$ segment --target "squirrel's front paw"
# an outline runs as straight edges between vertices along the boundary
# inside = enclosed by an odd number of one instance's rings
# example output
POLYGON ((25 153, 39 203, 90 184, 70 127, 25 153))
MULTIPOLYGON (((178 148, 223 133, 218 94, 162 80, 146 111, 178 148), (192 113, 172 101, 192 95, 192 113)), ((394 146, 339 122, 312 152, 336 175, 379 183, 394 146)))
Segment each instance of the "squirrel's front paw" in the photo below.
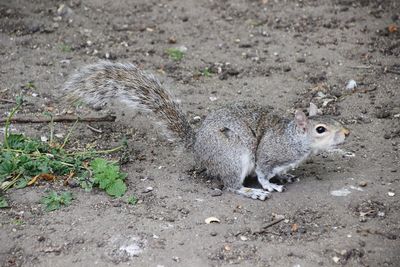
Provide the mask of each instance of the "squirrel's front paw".
POLYGON ((276 191, 281 192, 283 192, 285 189, 286 188, 282 185, 275 184, 270 182, 268 180, 264 180, 260 181, 262 188, 269 191, 270 192, 276 191))

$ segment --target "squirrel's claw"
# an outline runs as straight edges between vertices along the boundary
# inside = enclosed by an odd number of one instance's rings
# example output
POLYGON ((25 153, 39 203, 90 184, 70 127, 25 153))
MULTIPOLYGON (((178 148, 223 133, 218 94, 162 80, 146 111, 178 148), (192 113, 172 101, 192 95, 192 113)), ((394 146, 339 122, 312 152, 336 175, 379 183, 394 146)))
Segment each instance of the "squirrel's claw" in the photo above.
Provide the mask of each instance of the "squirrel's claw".
POLYGON ((270 192, 276 191, 281 192, 283 192, 285 189, 286 188, 282 185, 275 184, 270 182, 266 179, 262 179, 264 180, 258 181, 260 182, 263 189, 268 190, 270 192))

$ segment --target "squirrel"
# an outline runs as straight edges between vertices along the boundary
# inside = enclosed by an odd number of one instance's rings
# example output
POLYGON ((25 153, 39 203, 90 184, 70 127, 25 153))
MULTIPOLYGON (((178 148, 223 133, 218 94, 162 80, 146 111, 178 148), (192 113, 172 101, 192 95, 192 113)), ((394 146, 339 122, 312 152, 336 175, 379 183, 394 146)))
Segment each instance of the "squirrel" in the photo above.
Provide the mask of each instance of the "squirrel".
POLYGON ((83 67, 80 71, 71 76, 65 84, 64 89, 72 100, 81 100, 94 108, 98 108, 112 101, 126 105, 126 109, 143 111, 150 113, 162 127, 165 134, 174 136, 185 142, 187 149, 193 152, 196 161, 212 177, 218 177, 222 180, 225 189, 253 199, 264 200, 270 196, 270 192, 275 191, 282 192, 285 188, 281 185, 270 182, 271 178, 287 179, 291 176, 285 172, 296 167, 312 154, 322 151, 333 149, 344 142, 350 131, 337 121, 327 116, 317 115, 318 107, 311 103, 308 118, 302 110, 297 110, 292 118, 284 118, 269 108, 247 104, 236 104, 218 109, 208 114, 196 132, 190 125, 178 103, 167 89, 163 87, 155 76, 147 73, 132 64, 115 63, 106 61, 101 62, 83 67), (250 188, 243 185, 245 178, 250 175, 257 176, 258 181, 262 188, 250 188))

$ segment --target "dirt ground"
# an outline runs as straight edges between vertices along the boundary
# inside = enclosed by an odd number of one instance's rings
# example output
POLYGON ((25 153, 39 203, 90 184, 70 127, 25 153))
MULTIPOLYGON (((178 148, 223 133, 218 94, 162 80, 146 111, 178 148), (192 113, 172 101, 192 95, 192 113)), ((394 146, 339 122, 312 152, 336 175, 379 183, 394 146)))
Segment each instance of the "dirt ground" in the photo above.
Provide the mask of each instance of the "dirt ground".
MULTIPOLYGON (((0 266, 7 266, 213 266, 399 266, 400 262, 400 154, 400 60, 400 3, 396 0, 387 1, 313 0, 296 1, 224 0, 137 0, 133 1, 85 0, 20 0, 10 1, 0 0, 0 113, 3 118, 14 105, 5 101, 23 93, 26 102, 19 116, 38 114, 50 110, 58 114, 72 113, 81 115, 106 114, 108 110, 92 111, 87 108, 76 109, 66 102, 60 89, 68 76, 81 66, 102 59, 134 63, 155 74, 177 96, 194 127, 200 125, 193 117, 203 117, 211 110, 231 102, 246 101, 271 106, 289 116, 297 108, 305 109, 311 100, 325 113, 333 115, 351 129, 351 136, 342 148, 347 154, 333 153, 314 156, 293 172, 299 178, 282 193, 273 193, 271 198, 263 202, 244 198, 228 192, 216 190, 222 183, 199 174, 190 155, 177 143, 172 143, 162 138, 143 116, 117 109, 118 121, 89 123, 103 133, 92 132, 85 123, 80 123, 71 138, 70 148, 92 146, 110 149, 126 136, 129 146, 129 160, 121 166, 128 174, 128 195, 136 195, 140 201, 135 206, 129 205, 123 199, 112 199, 103 192, 63 187, 62 182, 46 183, 5 193, 11 208, 0 210, 0 266), (47 188, 73 192, 75 199, 71 206, 52 212, 45 212, 39 202, 47 188), (178 62, 170 59, 165 51, 169 48, 186 49, 184 58, 178 62), (220 223, 206 224, 205 219, 211 216, 219 217, 220 223), (353 90, 346 89, 347 82, 353 79, 359 85, 353 90), (284 215, 284 220, 272 226, 265 226, 284 215)), ((13 130, 34 137, 49 136, 49 124, 13 124, 13 130)), ((72 125, 68 123, 56 123, 56 133, 65 135, 72 125)))

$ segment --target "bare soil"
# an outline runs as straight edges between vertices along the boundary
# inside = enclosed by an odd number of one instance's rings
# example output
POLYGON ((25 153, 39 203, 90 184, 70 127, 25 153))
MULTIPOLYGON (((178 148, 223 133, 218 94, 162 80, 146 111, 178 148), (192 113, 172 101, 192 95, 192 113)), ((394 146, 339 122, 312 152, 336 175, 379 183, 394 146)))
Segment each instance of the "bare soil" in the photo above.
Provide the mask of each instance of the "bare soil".
MULTIPOLYGON (((120 199, 113 199, 100 191, 86 192, 79 188, 67 188, 59 181, 6 192, 6 196, 12 208, 0 210, 0 266, 230 266, 399 266, 400 258, 400 154, 400 60, 400 3, 396 0, 333 0, 276 1, 242 0, 223 1, 137 0, 133 1, 81 0, 0 1, 0 113, 3 118, 14 105, 3 100, 14 100, 16 95, 23 94, 26 102, 19 116, 32 116, 49 110, 57 114, 104 115, 108 110, 92 111, 84 107, 77 110, 66 102, 60 89, 68 76, 81 66, 102 59, 134 63, 154 73, 180 99, 189 119, 197 127, 195 116, 203 117, 211 110, 231 102, 246 101, 271 106, 289 116, 295 108, 306 108, 310 101, 316 102, 324 113, 334 115, 351 129, 351 136, 342 149, 352 153, 317 155, 293 172, 299 178, 282 193, 275 193, 266 201, 256 201, 223 191, 219 194, 220 182, 203 175, 195 169, 190 153, 185 152, 181 145, 164 139, 140 114, 132 114, 120 108, 116 122, 80 123, 70 139, 69 148, 83 148, 89 145, 99 148, 110 148, 127 137, 130 153, 122 168, 129 174, 127 196, 136 195, 140 202, 133 206, 120 199), (39 200, 49 188, 59 191, 69 190, 76 196, 72 205, 54 212, 44 212, 39 200), (182 46, 187 49, 183 60, 175 61, 168 57, 166 49, 182 46), (346 89, 347 81, 354 79, 359 86, 353 90, 346 89), (206 224, 204 220, 212 215, 220 219, 220 223, 206 224), (264 228, 281 215, 286 219, 274 225, 264 228), (103 132, 99 133, 89 130, 87 124, 103 132)), ((13 124, 13 131, 40 138, 49 135, 49 125, 43 124, 13 124)), ((65 136, 72 123, 56 123, 56 132, 65 136)))

